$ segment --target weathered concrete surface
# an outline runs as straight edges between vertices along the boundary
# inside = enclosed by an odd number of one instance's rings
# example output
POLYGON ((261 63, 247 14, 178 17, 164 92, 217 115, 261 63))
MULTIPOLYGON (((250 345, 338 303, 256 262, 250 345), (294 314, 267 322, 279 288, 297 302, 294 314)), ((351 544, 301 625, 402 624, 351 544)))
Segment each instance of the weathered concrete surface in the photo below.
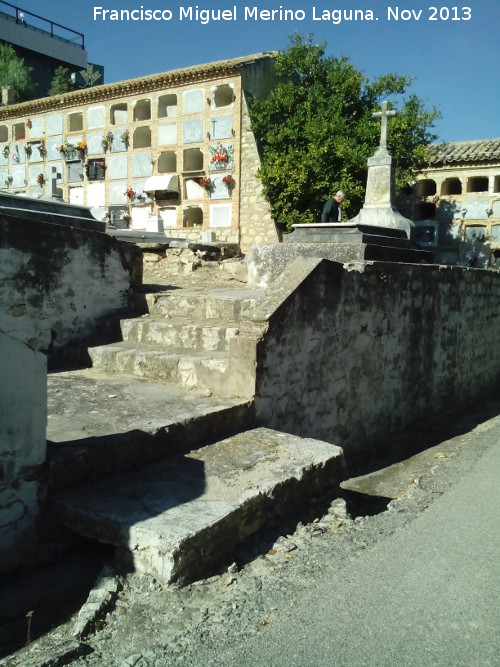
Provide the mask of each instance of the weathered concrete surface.
POLYGON ((168 382, 175 383, 185 389, 202 389, 221 397, 239 397, 251 400, 255 394, 256 341, 261 337, 264 323, 251 322, 252 312, 257 300, 263 294, 262 290, 244 288, 220 289, 190 290, 174 289, 143 295, 148 312, 145 317, 121 320, 122 341, 89 349, 93 367, 107 373, 121 373, 161 383, 168 382))
POLYGON ((0 331, 0 571, 12 568, 27 560, 33 560, 39 507, 40 485, 38 479, 41 466, 45 463, 46 449, 47 402, 46 369, 46 358, 23 343, 0 331))
POLYGON ((104 234, 18 218, 0 214, 0 328, 42 352, 63 347, 68 343, 98 334, 99 317, 130 307, 129 293, 131 285, 141 281, 142 273, 141 251, 133 245, 120 242, 104 234))
POLYGON ((261 428, 248 431, 182 456, 176 456, 136 473, 123 474, 108 478, 101 483, 75 489, 52 498, 53 511, 68 527, 92 538, 119 546, 126 562, 130 562, 136 570, 150 573, 167 582, 178 580, 185 582, 195 579, 229 553, 244 539, 264 526, 304 505, 305 500, 337 486, 342 476, 342 453, 340 448, 330 444, 261 428))
POLYGON ((58 373, 50 373, 48 377, 48 482, 51 493, 82 482, 147 464, 233 434, 240 429, 250 428, 254 423, 253 403, 242 400, 221 399, 196 390, 187 391, 168 383, 159 384, 116 374, 112 375, 100 373, 94 369, 58 373))

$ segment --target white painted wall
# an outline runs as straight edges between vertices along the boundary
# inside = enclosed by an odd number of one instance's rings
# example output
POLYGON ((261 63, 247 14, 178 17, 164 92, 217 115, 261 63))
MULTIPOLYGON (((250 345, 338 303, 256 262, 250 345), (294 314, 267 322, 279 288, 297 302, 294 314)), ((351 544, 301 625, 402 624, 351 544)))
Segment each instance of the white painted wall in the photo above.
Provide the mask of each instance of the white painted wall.
POLYGON ((46 453, 47 399, 47 381, 46 356, 31 349, 25 344, 0 331, 0 547, 0 571, 12 568, 23 562, 31 560, 35 550, 39 494, 39 484, 36 480, 37 469, 45 462, 46 453))

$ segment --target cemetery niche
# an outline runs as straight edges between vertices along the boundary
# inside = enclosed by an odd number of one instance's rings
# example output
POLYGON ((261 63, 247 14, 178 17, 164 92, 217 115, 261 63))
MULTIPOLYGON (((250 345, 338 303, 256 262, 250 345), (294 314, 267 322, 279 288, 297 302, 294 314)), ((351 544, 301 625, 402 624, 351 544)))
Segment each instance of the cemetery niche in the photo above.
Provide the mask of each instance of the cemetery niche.
POLYGON ((88 159, 85 165, 86 174, 89 181, 101 180, 105 180, 106 167, 106 163, 104 159, 88 159))

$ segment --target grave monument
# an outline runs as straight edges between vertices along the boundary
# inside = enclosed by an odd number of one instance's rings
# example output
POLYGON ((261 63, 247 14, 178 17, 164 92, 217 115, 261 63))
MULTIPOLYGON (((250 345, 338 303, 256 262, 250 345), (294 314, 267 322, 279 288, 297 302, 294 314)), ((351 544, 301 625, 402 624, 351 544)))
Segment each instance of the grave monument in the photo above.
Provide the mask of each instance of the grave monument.
POLYGON ((331 243, 357 246, 357 250, 346 248, 346 259, 375 259, 389 261, 419 262, 432 263, 432 253, 417 248, 415 244, 415 224, 400 214, 395 206, 395 176, 393 160, 387 148, 387 139, 388 119, 397 113, 388 109, 387 102, 383 102, 381 111, 374 113, 373 117, 381 119, 381 131, 379 147, 373 156, 368 159, 368 174, 364 205, 356 217, 347 222, 300 224, 293 225, 294 231, 285 237, 285 243, 331 243))
POLYGON ((415 224, 400 214, 395 206, 394 167, 392 158, 387 149, 387 139, 388 119, 397 112, 387 109, 387 102, 383 102, 381 111, 372 115, 381 119, 381 129, 380 144, 374 155, 367 160, 368 168, 367 184, 364 205, 358 215, 348 222, 294 224, 292 233, 285 236, 283 244, 256 246, 251 252, 248 261, 250 282, 263 286, 277 279, 288 264, 298 258, 323 258, 338 262, 345 263, 361 260, 410 263, 433 263, 434 254, 431 250, 418 247, 415 238, 415 224))

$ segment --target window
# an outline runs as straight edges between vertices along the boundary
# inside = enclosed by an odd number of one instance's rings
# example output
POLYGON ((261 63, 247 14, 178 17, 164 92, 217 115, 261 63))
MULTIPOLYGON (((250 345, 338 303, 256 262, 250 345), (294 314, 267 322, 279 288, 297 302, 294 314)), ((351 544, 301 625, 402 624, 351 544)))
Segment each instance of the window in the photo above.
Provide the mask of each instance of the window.
POLYGON ((203 223, 203 210, 199 207, 191 207, 183 210, 183 227, 202 227, 203 223))
POLYGON ((126 103, 118 103, 111 105, 110 111, 110 123, 113 125, 122 125, 127 124, 128 120, 128 111, 126 103))
POLYGON ((185 149, 183 153, 183 171, 199 171, 203 170, 203 153, 201 149, 197 148, 193 148, 191 149, 185 149))
POLYGON ((70 132, 83 131, 83 113, 74 113, 68 115, 68 131, 70 132))
POLYGON ((422 179, 417 182, 416 188, 416 192, 418 196, 424 197, 431 196, 435 195, 437 190, 435 181, 431 179, 422 179))
POLYGON ((135 105, 133 111, 133 118, 134 122, 140 121, 151 120, 151 100, 147 99, 143 100, 138 100, 135 105))
POLYGON ((424 202, 420 202, 422 203, 417 204, 415 214, 415 220, 421 220, 434 219, 436 215, 436 207, 434 203, 424 202))
POLYGON ((13 125, 12 132, 14 141, 21 141, 25 139, 25 125, 23 121, 22 123, 18 123, 13 125))
POLYGON ((444 180, 441 186, 441 196, 459 195, 463 194, 462 193, 462 185, 460 179, 456 177, 452 177, 444 180))
POLYGON ((8 129, 6 125, 0 125, 0 142, 7 142, 8 140, 8 129))
POLYGON ((151 130, 149 126, 143 126, 135 129, 133 135, 133 149, 151 147, 151 130))
POLYGON ((500 224, 495 224, 497 225, 492 225, 491 230, 491 241, 498 243, 500 242, 500 224))
POLYGON ((488 177, 470 177, 467 181, 467 192, 471 193, 474 192, 488 192, 488 177))
POLYGON ((486 239, 486 228, 482 226, 476 226, 468 226, 465 230, 465 241, 476 242, 483 243, 486 239))
POLYGON ((177 117, 177 94, 166 94, 158 98, 158 118, 167 117, 177 117))
POLYGON ((164 151, 159 154, 158 159, 158 173, 172 173, 177 171, 177 166, 176 153, 173 151, 164 151))
POLYGON ((234 95, 233 88, 227 84, 217 86, 213 92, 212 100, 212 104, 213 108, 219 108, 228 106, 232 104, 234 99, 234 95))

